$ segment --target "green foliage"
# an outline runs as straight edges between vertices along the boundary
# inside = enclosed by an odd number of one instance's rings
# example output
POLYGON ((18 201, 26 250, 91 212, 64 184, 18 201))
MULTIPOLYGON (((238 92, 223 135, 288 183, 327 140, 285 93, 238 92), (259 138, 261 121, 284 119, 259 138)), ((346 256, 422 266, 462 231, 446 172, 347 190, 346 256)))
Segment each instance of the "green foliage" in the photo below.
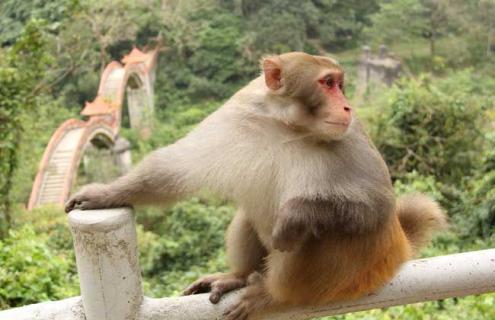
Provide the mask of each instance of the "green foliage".
POLYGON ((196 1, 188 6, 180 4, 172 5, 156 19, 165 19, 164 26, 157 25, 157 20, 149 19, 145 27, 160 30, 168 49, 160 59, 157 85, 165 89, 158 93, 159 108, 168 107, 175 104, 195 102, 203 99, 216 98, 224 99, 229 96, 241 85, 252 79, 258 72, 258 61, 263 55, 294 50, 324 53, 326 49, 334 51, 355 45, 364 26, 369 23, 367 16, 377 9, 376 1, 368 1, 364 3, 357 1, 302 1, 296 6, 289 0, 272 0, 270 1, 196 1))
POLYGON ((172 20, 171 25, 172 30, 164 35, 171 48, 160 59, 159 65, 162 70, 158 77, 158 85, 163 83, 166 89, 159 93, 159 105, 173 105, 182 99, 190 101, 197 101, 201 99, 216 98, 224 98, 232 94, 241 84, 254 75, 258 67, 249 63, 243 56, 243 36, 242 29, 243 25, 241 17, 229 13, 219 8, 202 8, 198 9, 187 9, 183 14, 188 23, 188 28, 184 30, 175 24, 183 24, 182 20, 178 21, 172 20), (180 88, 181 97, 177 97, 175 91, 180 88))
POLYGON ((314 4, 310 1, 303 1, 298 7, 291 5, 290 0, 276 0, 265 3, 259 10, 248 17, 248 21, 249 29, 252 30, 250 36, 250 47, 256 51, 254 53, 255 57, 259 57, 263 54, 270 53, 278 53, 290 51, 302 51, 307 43, 308 37, 308 32, 310 28, 315 29, 318 25, 318 11, 314 4))
POLYGON ((49 59, 45 51, 45 43, 43 35, 43 21, 32 21, 26 28, 15 44, 9 50, 0 53, 6 58, 0 64, 0 170, 0 220, 4 220, 0 229, 0 235, 10 223, 11 194, 14 174, 18 164, 18 153, 23 131, 22 116, 34 110, 38 101, 36 94, 39 88, 39 84, 44 75, 44 65, 49 59))
POLYGON ((1 160, 0 168, 1 172, 0 177, 1 203, 0 201, 1 210, 6 210, 6 202, 12 183, 11 179, 16 165, 16 150, 18 146, 18 133, 15 129, 19 126, 19 118, 18 111, 22 102, 20 96, 23 91, 21 87, 20 77, 14 68, 4 68, 0 68, 0 97, 3 97, 0 101, 0 119, 3 119, 0 123, 0 136, 1 134, 0 155, 1 160))
POLYGON ((462 200, 459 205, 454 208, 455 217, 459 226, 458 230, 460 235, 464 238, 475 240, 481 238, 495 238, 495 168, 494 164, 495 160, 495 142, 493 135, 490 135, 487 154, 483 162, 482 168, 477 172, 467 185, 469 192, 462 193, 457 197, 462 200))
POLYGON ((28 211, 24 208, 20 207, 15 207, 15 212, 14 229, 20 229, 24 226, 30 226, 34 231, 38 235, 42 238, 46 236, 46 243, 50 248, 62 254, 74 262, 72 238, 67 221, 67 216, 61 207, 57 205, 46 205, 33 209, 32 211, 28 211))
POLYGON ((22 34, 25 26, 31 19, 43 20, 48 22, 49 31, 55 32, 60 26, 60 21, 70 16, 78 4, 79 0, 63 0, 51 1, 29 0, 22 1, 10 0, 3 0, 0 4, 0 46, 15 43, 22 34))
POLYGON ((189 49, 190 53, 187 60, 187 64, 190 69, 192 76, 189 89, 191 92, 191 98, 225 97, 232 94, 232 83, 239 86, 238 80, 246 78, 241 74, 247 72, 253 74, 253 68, 246 69, 246 61, 242 59, 241 43, 240 39, 242 26, 240 17, 231 15, 221 11, 205 11, 194 12, 191 18, 192 22, 201 21, 202 28, 197 32, 196 41, 189 49), (204 22, 204 16, 211 16, 207 23, 204 22))
POLYGON ((441 202, 443 199, 443 195, 440 190, 442 189, 442 185, 436 181, 435 176, 423 176, 419 175, 416 171, 412 171, 403 175, 400 179, 395 180, 394 187, 398 195, 412 193, 417 192, 421 192, 427 194, 431 196, 436 200, 441 202))
POLYGON ((391 168, 392 176, 398 178, 409 172, 416 170, 419 174, 427 176, 434 175, 441 182, 459 183, 467 176, 471 176, 480 165, 479 150, 482 150, 485 142, 482 132, 484 125, 484 116, 485 100, 472 94, 475 89, 471 79, 470 72, 466 71, 458 74, 453 74, 449 80, 432 80, 429 76, 423 76, 418 79, 405 79, 399 82, 391 91, 389 95, 389 103, 383 113, 377 117, 373 134, 375 142, 391 168))
POLYGON ((159 261, 155 261, 153 268, 148 271, 152 273, 158 270, 188 270, 191 266, 204 264, 212 257, 217 255, 218 250, 222 250, 224 245, 223 234, 228 224, 232 217, 233 211, 231 207, 223 205, 211 205, 197 199, 193 199, 186 202, 180 203, 176 205, 166 212, 165 218, 162 224, 154 229, 156 232, 163 235, 162 240, 165 249, 159 261))
POLYGON ((173 105, 157 114, 153 128, 152 136, 147 140, 142 140, 137 132, 127 129, 122 130, 121 134, 130 141, 132 149, 133 161, 137 162, 146 154, 158 148, 172 143, 186 135, 194 126, 220 106, 221 102, 210 101, 197 104, 187 105, 173 105))
MULTIPOLYGON (((451 218, 451 229, 422 252, 423 257, 495 246, 495 147, 493 134, 495 90, 493 19, 493 1, 429 0, 373 1, 307 0, 294 3, 287 0, 202 0, 172 1, 90 0, 23 1, 4 0, 0 4, 0 214, 11 213, 12 232, 0 242, 0 308, 74 296, 78 291, 71 236, 64 213, 57 206, 45 206, 28 213, 21 206, 27 201, 40 158, 51 134, 62 121, 73 116, 83 103, 94 98, 101 68, 112 59, 118 60, 135 44, 153 46, 160 37, 164 44, 158 65, 156 88, 156 120, 151 138, 145 141, 129 129, 120 133, 130 140, 135 163, 152 150, 180 139, 236 90, 258 74, 258 60, 262 55, 292 50, 323 54, 354 48, 368 41, 377 44, 384 41, 391 44, 404 63, 406 73, 418 75, 426 71, 436 74, 403 80, 390 90, 381 87, 367 97, 368 108, 356 108, 366 119, 375 142, 391 167, 397 194, 419 191, 430 194, 447 209, 451 218), (455 71, 467 65, 474 65, 475 69, 455 71)), ((234 210, 232 206, 207 196, 180 203, 169 209, 137 208, 139 249, 146 294, 157 297, 176 295, 188 284, 200 276, 226 269, 223 235, 234 210)), ((481 296, 389 308, 335 317, 339 319, 493 319, 493 294, 481 296)), ((348 52, 343 64, 352 85, 357 54, 356 50, 348 52)))
POLYGON ((417 40, 427 42, 429 47, 429 56, 424 57, 427 69, 432 70, 430 63, 441 54, 449 65, 466 66, 476 64, 484 64, 487 59, 493 60, 494 47, 492 18, 495 13, 495 3, 490 0, 475 0, 471 1, 455 0, 399 0, 397 1, 381 1, 379 10, 370 17, 372 23, 366 28, 365 33, 373 43, 401 44, 408 43, 414 44, 413 47, 418 47, 417 40), (442 44, 449 44, 444 50, 440 48, 442 44))
POLYGON ((321 0, 313 2, 316 8, 317 25, 313 27, 317 29, 316 35, 311 35, 313 38, 320 39, 322 45, 331 52, 336 50, 336 48, 349 48, 355 46, 359 40, 365 39, 363 33, 364 28, 371 25, 370 17, 378 11, 380 1, 368 1, 352 0, 344 1, 321 0))
POLYGON ((473 195, 471 207, 472 209, 471 213, 468 218, 471 224, 470 228, 469 228, 471 236, 478 236, 487 237, 493 234, 495 229, 495 170, 491 170, 474 181, 473 195))
POLYGON ((9 236, 0 242, 0 278, 0 309, 43 301, 59 299, 78 294, 78 285, 73 272, 73 263, 65 256, 59 254, 48 245, 48 239, 47 235, 36 234, 32 227, 25 226, 17 230, 9 232, 9 236))
POLYGON ((30 195, 31 189, 38 167, 46 146, 51 136, 59 125, 66 120, 76 115, 68 109, 61 106, 58 102, 48 97, 39 95, 37 99, 35 110, 23 114, 20 118, 20 125, 23 129, 21 142, 18 148, 18 170, 14 170, 13 183, 10 195, 13 203, 27 203, 30 195))
POLYGON ((138 212, 138 220, 145 226, 149 227, 150 231, 143 233, 140 238, 140 246, 145 248, 141 257, 141 265, 144 274, 151 278, 150 292, 154 295, 176 294, 201 273, 221 271, 226 266, 223 258, 224 244, 224 233, 233 214, 233 207, 223 204, 194 198, 188 201, 182 202, 167 210, 149 209, 138 212))
POLYGON ((434 32, 438 34, 438 31, 433 29, 437 26, 432 24, 432 18, 437 14, 436 10, 441 9, 432 6, 433 1, 425 0, 401 0, 399 1, 382 2, 380 5, 380 10, 371 17, 372 23, 372 27, 367 30, 369 35, 378 42, 384 42, 389 44, 394 41, 399 37, 404 38, 409 41, 419 37, 431 38, 434 32))

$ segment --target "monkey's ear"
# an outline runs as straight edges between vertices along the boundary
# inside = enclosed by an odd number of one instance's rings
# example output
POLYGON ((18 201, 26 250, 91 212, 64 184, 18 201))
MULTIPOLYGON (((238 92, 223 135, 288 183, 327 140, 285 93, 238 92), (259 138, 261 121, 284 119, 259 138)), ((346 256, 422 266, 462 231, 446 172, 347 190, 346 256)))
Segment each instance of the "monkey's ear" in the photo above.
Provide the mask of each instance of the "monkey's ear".
POLYGON ((277 57, 269 57, 262 60, 262 66, 267 87, 272 90, 279 90, 282 86, 282 67, 280 62, 277 57))

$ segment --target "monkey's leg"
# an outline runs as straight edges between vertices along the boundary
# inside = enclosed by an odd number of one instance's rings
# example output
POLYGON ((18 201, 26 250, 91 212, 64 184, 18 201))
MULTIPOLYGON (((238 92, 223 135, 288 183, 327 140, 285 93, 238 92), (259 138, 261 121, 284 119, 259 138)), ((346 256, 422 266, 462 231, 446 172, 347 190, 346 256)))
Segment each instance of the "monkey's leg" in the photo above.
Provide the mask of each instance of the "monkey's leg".
POLYGON ((272 310, 285 305, 310 305, 319 303, 328 296, 328 290, 331 294, 338 288, 341 281, 348 282, 347 272, 354 273, 356 268, 347 269, 346 261, 338 261, 339 257, 335 258, 329 256, 336 251, 327 245, 316 243, 310 247, 304 246, 295 252, 288 252, 272 251, 266 259, 267 263, 267 271, 263 276, 258 273, 254 273, 249 277, 247 286, 237 303, 225 311, 223 320, 246 319, 253 314, 262 311, 272 310), (330 255, 326 255, 326 251, 330 251, 330 255))
POLYGON ((184 168, 180 168, 181 159, 178 159, 178 151, 168 147, 153 152, 140 163, 136 168, 126 175, 109 184, 92 184, 85 186, 78 192, 72 196, 66 204, 65 211, 68 212, 74 209, 91 209, 108 208, 124 206, 130 206, 136 204, 143 204, 163 202, 168 202, 176 200, 186 193, 187 186, 184 172, 184 168))
POLYGON ((210 300, 213 303, 217 303, 220 299, 222 295, 230 291, 244 287, 248 276, 255 271, 261 269, 263 256, 266 256, 266 251, 260 242, 250 223, 246 220, 242 211, 238 211, 228 229, 226 238, 227 246, 227 254, 231 270, 229 273, 208 275, 199 279, 189 286, 183 293, 187 295, 211 291, 210 300))
POLYGON ((406 258, 403 246, 405 241, 403 234, 395 234, 400 231, 399 226, 396 222, 378 234, 349 236, 343 235, 328 235, 320 239, 310 238, 299 248, 291 252, 272 251, 266 258, 266 273, 262 275, 256 273, 249 277, 247 286, 238 303, 225 311, 225 320, 245 319, 252 314, 264 310, 277 308, 283 305, 317 305, 343 299, 355 298, 374 291, 388 281, 406 258))
POLYGON ((256 272, 250 275, 247 281, 247 285, 238 302, 225 310, 223 320, 244 320, 254 313, 266 308, 275 306, 276 304, 268 292, 265 287, 264 278, 260 273, 256 272))

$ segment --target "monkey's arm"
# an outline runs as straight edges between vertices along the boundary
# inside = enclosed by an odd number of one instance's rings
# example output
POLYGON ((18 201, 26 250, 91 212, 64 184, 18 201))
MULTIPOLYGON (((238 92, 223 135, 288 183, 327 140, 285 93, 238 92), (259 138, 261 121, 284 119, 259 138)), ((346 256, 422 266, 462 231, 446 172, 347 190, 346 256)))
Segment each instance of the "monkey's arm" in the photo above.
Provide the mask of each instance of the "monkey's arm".
POLYGON ((221 107, 199 124, 196 128, 183 138, 173 144, 155 151, 149 155, 133 170, 128 174, 109 184, 104 185, 100 184, 85 186, 82 190, 71 197, 66 206, 66 212, 75 208, 88 209, 105 208, 139 204, 170 203, 196 192, 202 188, 206 188, 210 191, 220 194, 234 184, 233 176, 226 173, 238 159, 238 140, 231 138, 237 135, 240 127, 236 122, 238 117, 234 108, 226 108, 221 107))
POLYGON ((362 234, 373 231, 380 227, 387 219, 390 215, 393 209, 393 204, 387 196, 376 197, 367 201, 355 201, 355 200, 332 197, 324 199, 320 198, 310 199, 302 197, 292 198, 283 204, 276 218, 275 225, 272 234, 273 245, 275 249, 283 251, 291 251, 309 237, 322 237, 325 233, 340 234, 362 234))
POLYGON ((65 210, 68 212, 75 208, 80 209, 91 209, 108 208, 141 204, 164 202, 171 202, 179 199, 185 195, 192 187, 187 181, 186 177, 187 167, 181 164, 188 162, 183 159, 185 153, 174 145, 157 150, 148 155, 138 166, 129 173, 108 184, 92 184, 85 186, 78 192, 72 196, 66 204, 65 210))

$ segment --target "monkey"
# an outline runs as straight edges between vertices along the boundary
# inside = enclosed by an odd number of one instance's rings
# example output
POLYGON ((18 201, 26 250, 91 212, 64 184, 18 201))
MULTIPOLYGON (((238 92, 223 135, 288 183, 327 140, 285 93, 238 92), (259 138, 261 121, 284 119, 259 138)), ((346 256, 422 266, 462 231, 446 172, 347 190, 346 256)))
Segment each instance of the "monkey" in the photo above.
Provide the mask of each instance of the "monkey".
POLYGON ((237 303, 226 309, 223 316, 225 320, 245 319, 259 312, 290 305, 316 305, 340 300, 357 298, 376 291, 394 276, 400 266, 430 240, 433 233, 446 225, 446 215, 435 201, 423 194, 409 194, 396 199, 387 165, 367 134, 345 95, 344 70, 336 60, 328 57, 293 52, 265 57, 261 60, 261 75, 241 89, 183 138, 150 154, 131 172, 108 184, 93 184, 84 187, 70 198, 65 210, 106 208, 147 204, 169 204, 205 190, 233 201, 238 209, 226 233, 226 248, 230 272, 206 276, 193 283, 184 291, 185 295, 210 292, 209 301, 217 304, 223 295, 232 290, 244 288, 237 303))

